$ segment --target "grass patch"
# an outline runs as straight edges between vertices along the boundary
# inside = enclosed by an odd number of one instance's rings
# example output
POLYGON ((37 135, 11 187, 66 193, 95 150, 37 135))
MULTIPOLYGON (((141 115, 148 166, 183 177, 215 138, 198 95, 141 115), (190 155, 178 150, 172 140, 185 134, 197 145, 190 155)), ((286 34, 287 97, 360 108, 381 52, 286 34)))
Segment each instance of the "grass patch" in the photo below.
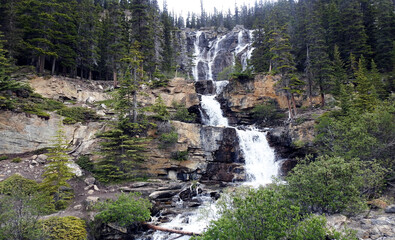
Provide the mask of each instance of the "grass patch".
POLYGON ((178 161, 184 161, 188 160, 188 152, 187 150, 185 151, 180 151, 172 152, 171 155, 171 159, 178 161))
POLYGON ((23 160, 22 159, 18 157, 13 159, 12 158, 11 162, 15 163, 19 163, 23 160))
POLYGON ((96 120, 99 118, 96 114, 95 111, 87 108, 81 107, 71 107, 69 108, 63 108, 57 111, 58 114, 65 117, 63 121, 64 124, 73 124, 78 122, 85 123, 91 120, 96 120))
POLYGON ((0 156, 0 161, 7 160, 8 158, 8 156, 0 156))

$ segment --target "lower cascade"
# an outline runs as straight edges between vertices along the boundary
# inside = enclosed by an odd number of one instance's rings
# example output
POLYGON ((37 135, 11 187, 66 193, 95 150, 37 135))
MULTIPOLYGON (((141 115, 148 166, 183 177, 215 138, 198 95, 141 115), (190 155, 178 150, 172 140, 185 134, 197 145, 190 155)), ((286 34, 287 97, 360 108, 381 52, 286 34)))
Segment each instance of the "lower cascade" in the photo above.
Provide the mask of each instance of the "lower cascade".
MULTIPOLYGON (((215 99, 223 90, 229 81, 215 81, 216 93, 211 95, 201 95, 202 121, 204 125, 219 127, 235 128, 238 136, 239 145, 245 160, 245 166, 246 180, 243 184, 255 187, 271 183, 273 177, 278 175, 279 167, 275 160, 275 155, 274 150, 270 147, 266 138, 266 133, 259 130, 251 126, 245 127, 238 129, 237 127, 229 126, 228 119, 224 117, 219 102, 215 99)), ((186 211, 178 215, 168 223, 159 224, 162 227, 186 231, 187 232, 202 233, 212 220, 219 218, 214 200, 209 196, 203 196, 199 195, 194 198, 204 203, 199 207, 191 211, 186 211)), ((150 239, 156 240, 179 239, 183 240, 191 238, 189 236, 180 236, 179 234, 156 231, 150 239)))

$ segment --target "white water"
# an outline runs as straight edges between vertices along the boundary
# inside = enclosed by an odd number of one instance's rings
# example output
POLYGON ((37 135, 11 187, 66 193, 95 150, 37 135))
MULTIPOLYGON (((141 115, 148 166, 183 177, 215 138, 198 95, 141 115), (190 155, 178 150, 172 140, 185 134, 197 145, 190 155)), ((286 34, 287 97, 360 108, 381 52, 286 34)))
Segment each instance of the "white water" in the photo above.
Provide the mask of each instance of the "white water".
POLYGON ((208 80, 213 80, 213 66, 215 62, 215 58, 216 58, 218 53, 220 50, 219 45, 222 40, 226 38, 226 35, 225 35, 221 37, 222 38, 216 40, 214 46, 209 51, 209 59, 210 57, 208 64, 209 69, 207 75, 208 73, 208 80), (213 56, 210 55, 214 54, 213 55, 213 56))
POLYGON ((193 75, 195 80, 197 80, 199 79, 198 66, 199 62, 201 62, 203 58, 201 53, 200 50, 199 44, 200 40, 200 36, 201 36, 203 32, 201 31, 197 31, 196 34, 196 39, 194 43, 195 57, 194 62, 194 66, 192 70, 193 75))
MULTIPOLYGON (((266 133, 260 131, 252 127, 242 130, 236 128, 240 147, 245 159, 246 184, 256 187, 270 183, 272 181, 272 177, 277 175, 278 171, 278 165, 275 161, 275 157, 274 150, 270 148, 266 138, 266 133)), ((168 228, 200 233, 209 225, 210 221, 219 217, 215 203, 213 205, 212 198, 199 196, 205 203, 197 209, 187 213, 177 215, 172 221, 159 225, 168 228), (205 212, 202 215, 201 211, 205 212)), ((224 89, 227 85, 229 81, 214 81, 216 89, 216 95, 202 95, 201 102, 202 111, 206 114, 201 114, 204 125, 229 127, 228 119, 224 117, 220 105, 216 98, 224 89)), ((198 65, 200 61, 208 65, 208 70, 205 74, 208 79, 213 80, 213 75, 212 71, 215 58, 219 50, 219 44, 225 36, 215 42, 211 47, 208 53, 210 58, 208 61, 204 58, 206 49, 200 52, 199 43, 202 32, 198 31, 196 35, 196 40, 194 44, 196 57, 195 62, 195 66, 193 69, 193 76, 197 82, 199 79, 198 65), (211 57, 212 50, 214 51, 211 57)), ((251 46, 252 30, 248 33, 250 39, 248 43, 244 43, 243 33, 241 30, 238 35, 238 45, 235 50, 237 54, 244 52, 241 57, 243 71, 247 66, 247 61, 251 56, 253 49, 251 46)), ((156 231, 153 236, 152 240, 158 240, 177 239, 186 240, 190 238, 189 236, 183 236, 156 231)))

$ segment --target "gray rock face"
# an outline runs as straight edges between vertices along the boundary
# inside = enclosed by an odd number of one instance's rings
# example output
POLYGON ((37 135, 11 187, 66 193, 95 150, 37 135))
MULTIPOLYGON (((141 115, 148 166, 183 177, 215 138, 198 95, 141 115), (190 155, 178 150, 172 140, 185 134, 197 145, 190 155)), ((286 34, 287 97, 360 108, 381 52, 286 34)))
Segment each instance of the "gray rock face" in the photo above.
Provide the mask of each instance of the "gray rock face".
POLYGON ((188 70, 188 62, 191 62, 188 56, 195 55, 193 73, 195 80, 225 80, 223 79, 218 79, 218 74, 223 71, 227 67, 232 66, 237 59, 245 69, 247 62, 247 57, 251 54, 253 49, 251 45, 252 41, 252 31, 247 30, 242 26, 236 26, 231 32, 221 28, 217 29, 211 28, 204 29, 197 31, 193 31, 190 29, 186 29, 179 37, 179 41, 184 43, 185 49, 180 49, 183 54, 179 54, 182 56, 177 61, 179 64, 181 69, 187 72, 188 70))

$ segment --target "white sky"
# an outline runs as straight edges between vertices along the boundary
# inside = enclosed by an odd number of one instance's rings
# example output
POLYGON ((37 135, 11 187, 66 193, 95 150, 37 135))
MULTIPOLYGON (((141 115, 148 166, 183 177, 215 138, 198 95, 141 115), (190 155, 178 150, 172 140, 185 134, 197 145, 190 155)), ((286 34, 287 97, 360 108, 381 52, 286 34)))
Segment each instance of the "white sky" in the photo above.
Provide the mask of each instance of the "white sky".
MULTIPOLYGON (((177 15, 182 14, 184 18, 186 17, 188 12, 194 12, 200 15, 201 11, 200 0, 167 0, 167 7, 169 12, 173 12, 177 15)), ((235 2, 238 6, 247 5, 254 6, 255 0, 203 0, 203 5, 206 12, 211 13, 213 12, 214 6, 218 11, 222 11, 227 14, 228 9, 231 9, 231 12, 234 13, 235 2)), ((163 0, 158 0, 158 4, 162 10, 163 4, 163 0)))

